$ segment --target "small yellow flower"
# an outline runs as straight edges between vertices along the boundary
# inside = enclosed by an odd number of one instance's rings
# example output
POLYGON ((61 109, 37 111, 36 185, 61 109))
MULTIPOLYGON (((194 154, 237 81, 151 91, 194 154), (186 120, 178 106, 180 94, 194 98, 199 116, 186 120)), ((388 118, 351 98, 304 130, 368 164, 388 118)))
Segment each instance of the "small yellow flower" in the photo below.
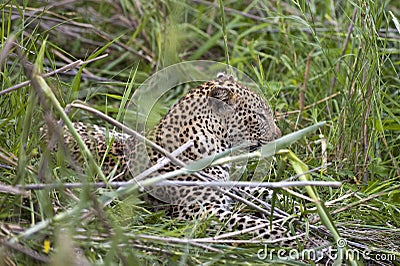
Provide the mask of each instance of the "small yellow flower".
POLYGON ((51 243, 50 240, 46 239, 45 238, 43 245, 43 252, 47 254, 49 253, 51 247, 51 243))

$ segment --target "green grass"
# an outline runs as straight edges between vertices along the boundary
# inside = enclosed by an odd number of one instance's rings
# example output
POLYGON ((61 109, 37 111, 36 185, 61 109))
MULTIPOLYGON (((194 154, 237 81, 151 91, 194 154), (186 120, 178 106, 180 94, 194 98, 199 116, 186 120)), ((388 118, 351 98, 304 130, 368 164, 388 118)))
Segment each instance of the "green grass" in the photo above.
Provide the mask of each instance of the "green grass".
MULTIPOLYGON (((326 202, 334 224, 345 239, 377 248, 374 255, 386 255, 385 265, 399 265, 400 207, 400 33, 394 19, 400 20, 400 4, 396 1, 265 1, 238 2, 174 1, 108 1, 98 0, 57 5, 58 1, 32 3, 12 0, 1 4, 0 81, 2 91, 29 79, 24 70, 21 54, 44 74, 80 59, 89 60, 107 53, 107 57, 44 79, 57 99, 41 98, 33 86, 26 86, 0 95, 0 185, 92 181, 96 170, 91 163, 81 169, 71 169, 63 152, 48 152, 39 131, 44 124, 62 118, 60 110, 77 99, 121 121, 125 102, 142 82, 157 71, 175 63, 199 59, 228 62, 255 80, 275 111, 278 125, 284 135, 326 120, 324 127, 287 147, 310 168, 325 166, 322 170, 309 174, 313 180, 342 181, 342 188, 317 188, 318 194, 326 202), (220 5, 226 9, 221 13, 220 5)), ((40 259, 68 265, 71 259, 86 257, 92 264, 126 264, 133 261, 147 265, 247 264, 262 265, 265 261, 257 259, 257 253, 264 245, 228 245, 204 243, 200 246, 184 239, 188 237, 207 237, 207 222, 183 223, 167 217, 161 212, 150 212, 134 193, 130 197, 117 199, 110 205, 102 208, 101 203, 116 193, 114 189, 94 189, 86 187, 82 189, 34 190, 24 197, 10 192, 0 192, 0 252, 4 265, 21 264, 40 264, 40 259), (51 243, 50 255, 43 251, 45 240, 51 243), (74 249, 79 249, 83 255, 76 256, 74 249), (144 239, 144 235, 151 235, 155 239, 144 239)), ((286 155, 276 155, 277 164, 260 174, 267 179, 287 179, 296 173, 296 168, 286 162, 286 155)), ((104 125, 102 120, 82 110, 72 109, 69 119, 104 125)), ((168 95, 156 110, 162 115, 177 99, 182 90, 177 90, 176 95, 168 95)), ((299 188, 295 191, 306 194, 305 189, 299 188)), ((285 263, 300 264, 295 259, 285 263)))

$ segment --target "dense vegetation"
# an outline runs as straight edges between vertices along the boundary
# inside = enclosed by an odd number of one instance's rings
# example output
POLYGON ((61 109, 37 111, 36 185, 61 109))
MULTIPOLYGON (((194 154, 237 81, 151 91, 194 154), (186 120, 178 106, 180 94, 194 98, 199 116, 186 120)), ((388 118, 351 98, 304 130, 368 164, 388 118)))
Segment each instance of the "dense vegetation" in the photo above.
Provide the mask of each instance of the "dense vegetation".
MULTIPOLYGON (((133 261, 139 265, 260 264, 267 263, 256 256, 263 244, 237 245, 233 239, 229 245, 210 241, 198 242, 190 239, 207 237, 206 222, 183 223, 169 218, 161 212, 150 212, 138 198, 136 189, 130 197, 120 197, 103 207, 102 203, 119 193, 113 188, 96 188, 90 187, 22 190, 14 185, 35 184, 54 184, 93 181, 97 171, 89 162, 87 167, 69 167, 67 153, 47 151, 45 140, 40 138, 40 128, 63 117, 60 109, 79 99, 94 108, 122 121, 123 108, 136 88, 147 78, 159 70, 176 63, 202 59, 228 63, 247 74, 257 83, 275 111, 278 125, 284 135, 326 120, 326 125, 287 147, 311 169, 317 168, 309 175, 315 180, 344 182, 340 188, 318 188, 319 195, 325 201, 333 223, 352 248, 361 251, 371 248, 371 258, 355 259, 352 263, 400 265, 400 75, 400 3, 396 1, 201 1, 118 1, 104 0, 82 1, 9 1, 0 3, 1 18, 0 61, 0 251, 4 265, 40 263, 50 261, 58 265, 82 264, 86 262, 101 264, 129 264, 133 261), (78 60, 82 60, 62 71, 48 75, 42 83, 37 84, 36 71, 46 74, 78 60), (52 93, 44 93, 40 88, 51 88, 52 93), (32 78, 32 85, 21 83, 32 78)), ((273 162, 268 161, 264 174, 265 180, 285 180, 298 173, 285 155, 277 155, 273 162)), ((105 125, 104 121, 87 112, 74 108, 69 111, 70 119, 105 125)), ((178 90, 164 100, 157 111, 162 115, 180 97, 178 90)), ((321 226, 317 216, 307 222, 313 225, 321 226)), ((303 201, 285 192, 287 200, 303 201)), ((301 266, 299 260, 290 260, 285 262, 301 266)), ((306 195, 304 188, 291 189, 306 195)), ((312 213, 313 203, 306 203, 312 213)))

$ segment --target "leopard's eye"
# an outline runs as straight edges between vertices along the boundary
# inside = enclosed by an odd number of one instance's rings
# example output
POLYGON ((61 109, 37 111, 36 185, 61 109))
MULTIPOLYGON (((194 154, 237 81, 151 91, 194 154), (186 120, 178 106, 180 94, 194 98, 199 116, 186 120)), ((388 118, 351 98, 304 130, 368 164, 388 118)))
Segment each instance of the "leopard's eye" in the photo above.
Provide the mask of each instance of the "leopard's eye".
POLYGON ((260 120, 264 121, 267 120, 267 116, 262 112, 259 112, 258 115, 260 119, 260 120))

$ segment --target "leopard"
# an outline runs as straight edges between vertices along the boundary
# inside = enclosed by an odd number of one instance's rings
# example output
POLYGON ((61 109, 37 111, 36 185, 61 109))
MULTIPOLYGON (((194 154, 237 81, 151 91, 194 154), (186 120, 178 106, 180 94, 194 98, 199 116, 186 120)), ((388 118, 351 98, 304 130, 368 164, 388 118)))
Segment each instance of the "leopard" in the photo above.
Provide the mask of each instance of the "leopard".
MULTIPOLYGON (((282 136, 280 129, 276 124, 272 110, 266 100, 258 93, 238 82, 234 76, 225 74, 218 74, 216 79, 207 81, 200 85, 193 88, 171 107, 152 132, 150 139, 167 151, 171 153, 190 141, 191 145, 175 157, 186 165, 204 158, 225 152, 230 149, 241 145, 250 152, 282 136)), ((169 185, 167 186, 151 186, 146 189, 145 201, 152 205, 162 206, 168 215, 183 221, 188 221, 210 217, 217 220, 217 224, 224 225, 225 231, 249 231, 253 236, 273 242, 283 246, 298 246, 300 237, 296 237, 300 232, 294 233, 277 219, 271 219, 254 215, 233 211, 234 200, 227 192, 230 188, 218 188, 206 186, 187 186, 169 185)), ((148 166, 156 164, 164 157, 163 153, 157 150, 144 147, 136 137, 125 133, 110 133, 103 127, 95 125, 88 125, 81 122, 74 122, 74 127, 89 148, 102 159, 102 169, 105 174, 118 170, 135 168, 142 155, 138 150, 145 151, 149 159, 148 166)), ((231 164, 227 163, 202 169, 197 173, 184 174, 169 179, 175 181, 229 181, 231 164)), ((80 153, 79 148, 71 135, 66 130, 65 141, 71 149, 74 158, 78 158, 80 153)), ((156 172, 160 174, 171 172, 182 167, 170 162, 156 172)), ((128 180, 132 175, 127 171, 123 178, 128 180)), ((272 195, 272 190, 262 189, 268 196, 272 195)), ((148 179, 157 174, 151 174, 148 179)))

